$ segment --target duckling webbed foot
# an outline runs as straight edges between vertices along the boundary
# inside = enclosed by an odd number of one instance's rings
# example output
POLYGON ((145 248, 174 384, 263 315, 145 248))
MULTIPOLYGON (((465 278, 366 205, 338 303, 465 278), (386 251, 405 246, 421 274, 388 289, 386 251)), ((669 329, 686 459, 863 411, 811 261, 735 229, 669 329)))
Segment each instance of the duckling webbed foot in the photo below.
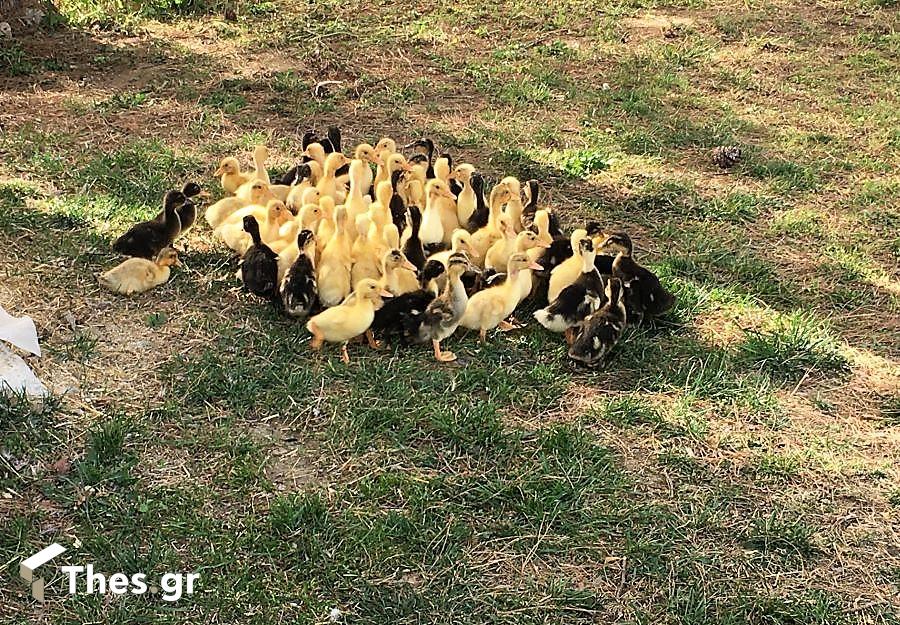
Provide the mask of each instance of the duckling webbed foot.
POLYGON ((345 364, 350 364, 350 359, 347 347, 347 343, 346 342, 342 344, 342 348, 341 359, 345 364))
POLYGON ((365 331, 365 337, 367 341, 370 348, 374 349, 379 350, 383 348, 383 342, 376 340, 373 333, 371 329, 365 331))
POLYGON ((575 327, 568 327, 565 331, 565 340, 569 346, 573 345, 576 337, 575 332, 575 327))
POLYGON ((453 352, 447 351, 442 352, 439 341, 433 340, 434 355, 436 360, 440 362, 451 362, 456 360, 457 356, 453 352))
POLYGON ((313 339, 310 344, 310 348, 315 351, 320 350, 324 342, 324 337, 312 321, 309 325, 309 330, 313 335, 313 339))

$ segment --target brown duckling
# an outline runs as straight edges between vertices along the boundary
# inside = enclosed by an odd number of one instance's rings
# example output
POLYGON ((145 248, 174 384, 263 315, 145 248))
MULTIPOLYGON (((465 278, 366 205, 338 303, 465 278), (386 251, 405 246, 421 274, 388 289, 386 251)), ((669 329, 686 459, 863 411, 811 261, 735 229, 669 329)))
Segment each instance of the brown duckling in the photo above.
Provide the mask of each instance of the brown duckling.
POLYGON ((164 218, 161 222, 154 219, 138 223, 133 226, 116 240, 111 247, 120 254, 148 259, 154 259, 161 250, 171 245, 181 230, 181 224, 178 214, 178 209, 188 200, 181 191, 170 190, 166 193, 164 199, 164 218))
POLYGON ((603 248, 613 248, 619 250, 612 265, 612 275, 620 279, 625 290, 625 302, 628 312, 629 324, 640 325, 645 316, 655 317, 664 314, 674 305, 675 297, 662 286, 658 278, 653 272, 638 264, 633 258, 633 245, 629 235, 623 232, 608 233, 602 245, 603 248))
POLYGON ((624 299, 622 282, 617 278, 610 278, 607 282, 605 293, 607 300, 605 305, 601 309, 585 318, 579 325, 577 330, 578 334, 567 353, 570 358, 589 367, 595 367, 601 364, 621 337, 627 322, 627 314, 624 299))
POLYGON ((277 254, 268 247, 261 239, 259 225, 254 215, 248 215, 243 218, 244 230, 249 234, 252 240, 252 244, 244 254, 241 264, 241 278, 245 287, 253 294, 271 300, 275 300, 278 294, 277 271, 277 254))

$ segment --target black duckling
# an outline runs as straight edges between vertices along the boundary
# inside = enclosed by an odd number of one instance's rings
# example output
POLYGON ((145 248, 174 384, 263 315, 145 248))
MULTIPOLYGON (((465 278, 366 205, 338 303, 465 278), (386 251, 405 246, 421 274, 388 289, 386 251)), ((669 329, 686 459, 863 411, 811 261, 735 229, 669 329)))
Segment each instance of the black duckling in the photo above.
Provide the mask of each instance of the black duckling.
POLYGON ((575 282, 562 290, 554 301, 545 308, 536 311, 532 314, 542 326, 553 332, 565 332, 567 344, 571 345, 574 340, 574 327, 589 315, 597 311, 605 302, 605 286, 604 281, 594 264, 595 249, 591 238, 585 238, 578 241, 583 262, 582 272, 575 282))
POLYGON ((301 143, 302 151, 305 151, 308 146, 313 143, 319 142, 319 139, 315 131, 311 129, 309 129, 302 134, 301 143))
POLYGON ((377 332, 386 337, 395 336, 400 336, 405 344, 417 335, 422 316, 427 307, 436 296, 430 289, 419 289, 386 300, 381 308, 375 311, 375 316, 370 328, 373 332, 377 332))
POLYGON ((419 234, 422 218, 421 210, 416 206, 409 206, 408 211, 410 234, 409 238, 403 244, 402 250, 407 259, 420 271, 424 268, 426 261, 425 251, 420 238, 419 234))
POLYGON ((466 228, 469 232, 475 232, 487 225, 489 217, 489 207, 484 197, 485 181, 482 175, 476 172, 471 175, 470 184, 475 193, 476 201, 476 207, 469 219, 466 228))
POLYGON ((276 183, 287 186, 294 186, 299 184, 311 177, 311 169, 307 163, 299 163, 287 171, 276 183))
MULTIPOLYGON (((448 182, 451 193, 458 198, 463 189, 462 183, 452 177, 448 182)), ((448 171, 453 172, 453 158, 450 153, 442 153, 441 158, 447 160, 448 171)))
MULTIPOLYGON (((196 220, 197 214, 197 205, 192 199, 203 195, 201 186, 195 182, 187 182, 183 186, 181 191, 186 198, 184 204, 177 208, 180 224, 180 235, 185 233, 192 227, 196 220)), ((157 214, 156 220, 161 223, 165 221, 165 208, 157 214)))
POLYGON ((402 233, 407 224, 407 209, 405 204, 397 189, 400 180, 406 172, 402 170, 395 170, 391 176, 391 181, 393 192, 391 198, 389 207, 392 221, 400 233, 402 233))
POLYGON ((443 292, 429 303, 420 318, 420 322, 417 331, 417 337, 420 342, 431 341, 433 347, 435 359, 441 362, 449 362, 457 359, 453 352, 442 352, 439 342, 454 333, 465 312, 468 302, 468 295, 462 280, 462 276, 473 267, 464 253, 454 253, 449 257, 447 265, 448 280, 443 292))
MULTIPOLYGON (((524 186, 524 193, 526 202, 523 208, 522 217, 523 226, 527 229, 532 229, 532 227, 537 209, 540 192, 539 182, 534 179, 529 179, 524 186)), ((551 221, 554 215, 550 211, 551 221)))
POLYGON ((422 289, 431 290, 436 296, 439 291, 436 281, 446 270, 444 263, 439 260, 432 259, 426 261, 423 268, 419 271, 419 281, 422 289))
POLYGON ((577 328, 577 336, 568 351, 568 357, 588 367, 595 367, 601 364, 621 337, 627 322, 627 314, 624 302, 622 282, 616 278, 610 278, 607 282, 605 293, 607 300, 604 306, 584 319, 577 328))
POLYGON ((318 302, 317 286, 313 258, 315 254, 315 234, 309 230, 303 230, 298 234, 297 243, 300 252, 297 258, 285 274, 280 287, 280 293, 286 313, 293 317, 302 319, 308 317, 318 302))
POLYGON ((628 321, 633 325, 641 325, 645 316, 655 317, 665 313, 674 305, 675 297, 663 287, 658 278, 653 272, 637 263, 632 257, 633 245, 629 236, 623 232, 616 232, 607 235, 602 247, 613 247, 620 250, 612 264, 611 274, 622 282, 625 292, 625 302, 628 312, 628 321))
POLYGON ((163 221, 155 219, 141 222, 133 226, 113 243, 112 248, 117 252, 124 255, 149 259, 155 259, 161 250, 171 245, 181 231, 181 224, 178 214, 178 209, 188 200, 181 191, 170 190, 164 195, 163 221))
POLYGON ((322 142, 323 147, 326 153, 337 152, 342 152, 342 136, 340 128, 336 126, 329 126, 326 132, 326 136, 322 142))
POLYGON ((243 218, 243 228, 251 236, 253 243, 244 255, 241 264, 241 276, 244 286, 252 293, 257 296, 275 301, 278 295, 277 272, 277 254, 261 240, 258 222, 253 215, 248 215, 243 218))
POLYGON ((404 149, 411 149, 424 150, 424 153, 417 154, 410 158, 409 162, 412 163, 413 159, 426 165, 426 179, 433 179, 435 175, 433 166, 435 146, 433 141, 429 138, 423 138, 404 146, 404 149), (416 159, 420 156, 426 157, 423 159, 416 159))

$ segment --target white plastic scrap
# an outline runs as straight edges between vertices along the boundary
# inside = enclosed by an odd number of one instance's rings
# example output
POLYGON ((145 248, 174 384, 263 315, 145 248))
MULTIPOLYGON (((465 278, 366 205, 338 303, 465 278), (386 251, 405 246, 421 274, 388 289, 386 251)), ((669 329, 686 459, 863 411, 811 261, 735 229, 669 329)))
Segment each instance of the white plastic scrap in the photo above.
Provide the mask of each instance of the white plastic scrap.
MULTIPOLYGON (((23 392, 30 396, 43 396, 48 394, 47 389, 36 376, 24 360, 13 352, 5 345, 0 342, 0 392, 8 389, 18 393, 23 392)), ((0 341, 5 341, 18 348, 38 356, 42 355, 35 326, 33 320, 27 316, 18 318, 12 317, 0 306, 0 341)))

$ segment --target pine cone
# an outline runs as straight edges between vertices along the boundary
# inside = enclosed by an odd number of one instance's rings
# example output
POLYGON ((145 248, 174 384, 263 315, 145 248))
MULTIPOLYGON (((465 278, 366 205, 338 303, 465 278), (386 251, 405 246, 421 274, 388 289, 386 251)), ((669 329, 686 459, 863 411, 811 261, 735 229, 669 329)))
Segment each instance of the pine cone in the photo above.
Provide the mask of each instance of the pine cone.
POLYGON ((737 146, 719 146, 713 150, 712 159, 717 166, 723 169, 728 169, 734 166, 741 160, 742 154, 741 148, 737 146))

